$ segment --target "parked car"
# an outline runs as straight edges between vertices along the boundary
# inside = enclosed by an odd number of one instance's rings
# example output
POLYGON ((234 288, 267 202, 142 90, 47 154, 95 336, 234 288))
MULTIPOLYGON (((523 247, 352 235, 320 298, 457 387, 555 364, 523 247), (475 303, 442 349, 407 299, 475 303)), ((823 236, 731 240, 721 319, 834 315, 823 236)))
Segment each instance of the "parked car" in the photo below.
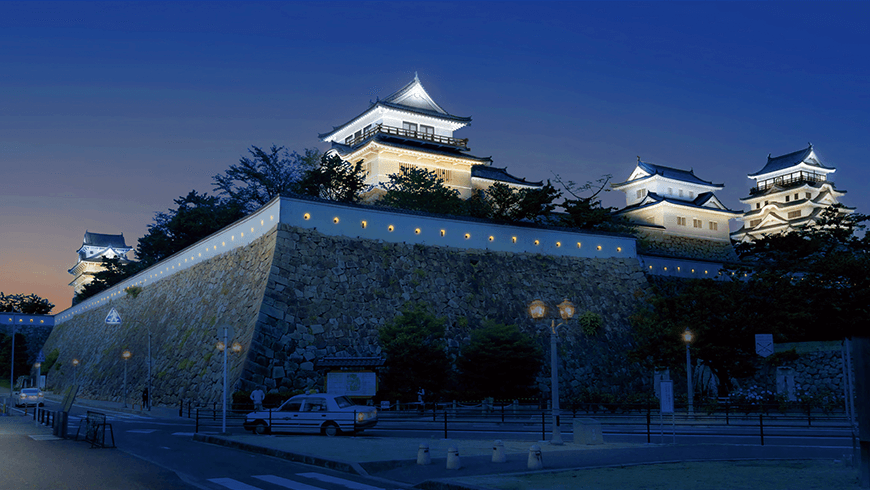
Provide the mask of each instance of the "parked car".
POLYGON ((27 406, 33 406, 38 404, 38 406, 44 406, 44 394, 39 388, 25 388, 18 392, 14 392, 15 404, 16 407, 27 406))
POLYGON ((297 395, 285 401, 278 409, 258 411, 247 414, 243 427, 257 434, 263 434, 274 432, 318 433, 333 436, 343 433, 357 433, 367 428, 374 427, 378 421, 377 409, 369 406, 357 405, 345 396, 324 394, 315 394, 311 395, 297 395))

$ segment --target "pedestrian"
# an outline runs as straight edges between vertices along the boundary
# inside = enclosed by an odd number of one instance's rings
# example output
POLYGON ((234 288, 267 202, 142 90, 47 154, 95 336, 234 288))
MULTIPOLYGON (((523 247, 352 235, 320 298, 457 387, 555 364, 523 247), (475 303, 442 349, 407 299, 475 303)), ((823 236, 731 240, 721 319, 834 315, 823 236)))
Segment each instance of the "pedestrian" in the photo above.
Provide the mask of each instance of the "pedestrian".
POLYGON ((142 410, 146 410, 146 409, 150 410, 150 405, 148 388, 147 387, 143 389, 142 396, 142 410))
POLYGON ((254 403, 254 407, 255 411, 263 411, 263 401, 265 397, 263 390, 258 387, 251 393, 250 398, 254 403))

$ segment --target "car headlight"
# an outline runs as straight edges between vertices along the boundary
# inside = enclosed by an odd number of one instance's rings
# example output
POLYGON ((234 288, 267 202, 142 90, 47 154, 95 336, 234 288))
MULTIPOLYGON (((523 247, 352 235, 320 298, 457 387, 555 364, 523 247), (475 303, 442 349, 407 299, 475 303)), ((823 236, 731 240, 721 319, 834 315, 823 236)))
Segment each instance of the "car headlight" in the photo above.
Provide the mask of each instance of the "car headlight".
POLYGON ((22 393, 20 394, 20 398, 26 398, 26 394, 22 393))

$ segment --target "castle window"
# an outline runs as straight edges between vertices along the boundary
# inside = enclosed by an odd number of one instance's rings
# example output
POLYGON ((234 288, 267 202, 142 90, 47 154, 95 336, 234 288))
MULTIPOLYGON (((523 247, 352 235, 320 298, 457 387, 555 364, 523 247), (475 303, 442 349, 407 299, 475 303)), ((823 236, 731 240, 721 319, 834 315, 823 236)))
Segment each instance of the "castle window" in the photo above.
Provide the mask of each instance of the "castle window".
POLYGON ((417 129, 417 123, 403 122, 403 129, 409 132, 413 132, 416 133, 417 129))
POLYGON ((345 140, 345 144, 350 145, 353 139, 353 135, 349 135, 345 140))
POLYGON ((690 199, 694 199, 695 195, 694 197, 694 192, 692 191, 690 191, 689 194, 690 199))
POLYGON ((785 202, 789 202, 790 200, 790 196, 785 196, 785 202))
POLYGON ((362 136, 362 130, 355 132, 354 134, 354 138, 356 139, 360 139, 362 136))
POLYGON ((686 226, 686 218, 684 217, 676 217, 677 225, 682 226, 686 226))
POLYGON ((420 125, 420 132, 424 134, 427 134, 434 135, 434 127, 425 125, 420 125))
POLYGON ((759 225, 761 221, 760 219, 756 219, 758 220, 754 220, 750 221, 750 227, 753 228, 759 225))
POLYGON ((797 200, 799 199, 799 194, 797 193, 794 194, 794 199, 797 200))
POLYGON ((363 128, 363 132, 364 134, 368 133, 371 128, 371 124, 368 125, 367 125, 363 128))
POLYGON ((702 228, 702 220, 697 219, 693 219, 693 227, 696 228, 702 228))
POLYGON ((710 221, 709 224, 709 229, 713 231, 717 231, 718 229, 718 223, 713 221, 710 221))
POLYGON ((645 194, 645 189, 638 189, 636 193, 637 199, 641 199, 645 194))
POLYGON ((756 209, 760 209, 761 205, 760 203, 756 203, 756 209))
POLYGON ((808 192, 804 194, 806 195, 805 196, 807 200, 811 199, 811 194, 812 193, 808 192))
POLYGON ((802 213, 802 211, 801 210, 797 210, 795 211, 790 211, 788 214, 788 218, 791 219, 801 217, 802 213))
POLYGON ((678 191, 679 193, 679 197, 683 197, 683 189, 679 189, 678 191))
POLYGON ((668 189, 668 193, 669 195, 673 195, 673 189, 669 187, 668 189))

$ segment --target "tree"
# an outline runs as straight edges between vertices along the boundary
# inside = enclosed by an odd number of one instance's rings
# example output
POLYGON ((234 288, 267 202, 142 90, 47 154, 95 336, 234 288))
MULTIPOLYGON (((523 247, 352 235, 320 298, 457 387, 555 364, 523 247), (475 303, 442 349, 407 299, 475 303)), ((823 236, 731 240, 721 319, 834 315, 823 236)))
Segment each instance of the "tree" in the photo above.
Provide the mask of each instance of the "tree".
POLYGON ((555 179, 574 199, 566 199, 561 205, 565 212, 561 217, 560 222, 561 226, 586 229, 629 232, 631 228, 625 220, 613 215, 617 208, 609 207, 602 207, 600 197, 601 193, 609 191, 606 187, 613 175, 607 174, 594 181, 587 181, 584 185, 579 185, 572 181, 564 181, 556 174, 555 179), (588 196, 580 195, 591 190, 592 194, 588 196))
POLYGON ((55 305, 33 293, 28 295, 20 294, 6 295, 0 291, 0 312, 12 312, 33 315, 46 315, 52 310, 55 305))
POLYGON ((486 198, 490 206, 491 212, 489 218, 500 221, 541 221, 547 218, 557 206, 553 202, 560 197, 561 193, 552 186, 549 181, 541 189, 534 189, 529 188, 517 189, 502 183, 493 184, 485 192, 486 198))
POLYGON ((322 155, 318 149, 304 149, 302 156, 295 151, 291 153, 282 146, 272 145, 268 151, 252 145, 249 151, 251 157, 242 157, 237 165, 231 165, 225 173, 213 176, 214 189, 225 196, 239 207, 247 214, 268 203, 271 199, 284 193, 295 191, 297 185, 307 172, 317 167, 322 155))
POLYGON ((73 304, 76 304, 138 273, 152 264, 141 261, 122 261, 120 257, 109 258, 103 257, 102 262, 103 269, 93 274, 92 281, 88 283, 77 292, 74 299, 73 304))
POLYGON ((748 294, 746 284, 739 280, 715 281, 711 279, 689 280, 664 279, 657 282, 644 305, 631 316, 632 332, 635 347, 629 352, 629 358, 652 367, 668 367, 678 372, 685 372, 685 345, 681 337, 688 328, 693 334, 694 339, 691 348, 693 362, 701 361, 715 374, 719 382, 719 395, 726 396, 732 389, 731 378, 748 376, 754 370, 754 333, 779 333, 770 330, 773 326, 766 324, 757 317, 758 310, 748 294))
POLYGON ((448 187, 444 184, 444 180, 438 177, 435 173, 419 167, 402 167, 400 173, 388 175, 390 182, 381 184, 386 188, 386 192, 381 198, 379 203, 388 206, 408 210, 413 210, 439 214, 446 214, 461 215, 464 206, 457 190, 448 187))
POLYGON ((148 225, 148 232, 138 240, 136 255, 143 266, 150 266, 195 243, 205 237, 238 220, 246 215, 239 201, 198 193, 193 189, 188 195, 174 200, 178 207, 167 212, 156 213, 153 224, 148 225))
POLYGON ((394 393, 416 393, 421 387, 428 393, 440 393, 447 385, 450 371, 450 362, 447 355, 447 346, 445 338, 446 320, 431 314, 424 303, 408 303, 403 306, 399 315, 380 329, 379 335, 381 347, 386 359, 386 369, 382 376, 384 391, 394 393))
POLYGON ((365 172, 362 167, 362 161, 352 164, 341 159, 337 154, 321 155, 320 165, 308 170, 294 188, 297 193, 340 202, 356 202, 360 200, 362 191, 366 189, 365 178, 365 172))
POLYGON ((471 331, 471 338, 468 344, 462 348, 457 364, 461 381, 474 396, 491 396, 501 399, 510 399, 529 396, 541 368, 542 352, 531 337, 521 332, 516 325, 506 325, 486 319, 481 328, 471 331))

